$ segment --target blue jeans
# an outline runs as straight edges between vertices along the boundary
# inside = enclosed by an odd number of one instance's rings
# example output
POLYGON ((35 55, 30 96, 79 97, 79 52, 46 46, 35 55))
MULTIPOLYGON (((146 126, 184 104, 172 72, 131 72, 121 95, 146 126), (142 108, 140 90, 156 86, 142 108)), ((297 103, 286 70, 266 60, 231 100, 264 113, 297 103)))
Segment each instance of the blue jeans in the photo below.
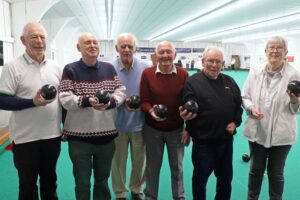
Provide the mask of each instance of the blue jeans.
POLYGON ((287 156, 291 148, 291 145, 274 146, 269 148, 266 148, 263 146, 253 142, 249 142, 251 156, 251 160, 249 176, 248 185, 248 195, 247 200, 258 200, 261 189, 262 182, 265 170, 267 165, 267 170, 269 185, 269 192, 270 200, 281 200, 283 192, 284 186, 284 168, 287 156))
POLYGON ((192 182, 193 200, 206 200, 206 188, 207 182, 209 177, 213 171, 217 179, 217 183, 216 190, 215 200, 229 200, 231 195, 231 183, 233 175, 232 159, 233 153, 233 142, 229 141, 228 143, 224 144, 199 144, 193 143, 192 154, 192 160, 194 167, 192 182))
POLYGON ((73 164, 73 172, 75 180, 75 188, 76 200, 90 200, 90 191, 91 185, 90 181, 92 170, 94 175, 93 200, 110 200, 111 196, 108 184, 108 179, 110 175, 111 166, 112 160, 115 150, 115 146, 114 141, 104 144, 94 144, 73 140, 69 140, 69 153, 71 160, 73 164))

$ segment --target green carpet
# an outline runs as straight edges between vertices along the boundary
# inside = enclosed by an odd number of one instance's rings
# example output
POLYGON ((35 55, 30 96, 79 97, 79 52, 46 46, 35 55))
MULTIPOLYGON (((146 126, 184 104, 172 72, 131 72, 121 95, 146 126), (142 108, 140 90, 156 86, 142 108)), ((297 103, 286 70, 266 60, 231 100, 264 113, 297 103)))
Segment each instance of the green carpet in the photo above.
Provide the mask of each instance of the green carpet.
MULTIPOLYGON (((243 153, 249 153, 247 141, 242 137, 243 126, 240 126, 234 142, 234 156, 233 160, 234 170, 234 175, 232 185, 232 200, 239 200, 246 199, 247 187, 247 181, 249 168, 249 164, 242 161, 241 157, 243 153)), ((12 157, 12 153, 3 149, 9 143, 6 143, 0 147, 0 182, 1 200, 16 200, 18 192, 18 184, 17 173, 14 167, 12 157)), ((68 155, 67 147, 67 143, 62 143, 62 150, 57 167, 58 179, 58 193, 60 200, 74 200, 74 180, 72 174, 72 165, 68 155)), ((285 171, 285 189, 283 199, 290 200, 298 200, 300 197, 300 190, 298 189, 299 173, 298 168, 300 165, 300 160, 298 154, 300 152, 300 148, 299 144, 295 144, 292 148, 287 161, 285 171)), ((159 200, 171 200, 172 196, 170 178, 170 172, 166 153, 165 152, 163 164, 161 171, 159 195, 159 200)), ((183 163, 184 167, 184 181, 187 200, 192 200, 192 188, 191 184, 193 167, 191 161, 191 151, 192 143, 185 150, 185 155, 183 163)), ((241 88, 248 74, 248 71, 223 71, 234 78, 241 88)), ((215 179, 212 173, 207 186, 207 199, 210 200, 214 199, 215 189, 215 179)), ((266 177, 263 182, 262 191, 260 196, 260 200, 268 200, 268 182, 266 177)), ((128 161, 129 168, 128 171, 130 170, 130 162, 128 161)), ((195 71, 188 71, 192 74, 195 71)), ((244 113, 243 120, 246 117, 244 113)))

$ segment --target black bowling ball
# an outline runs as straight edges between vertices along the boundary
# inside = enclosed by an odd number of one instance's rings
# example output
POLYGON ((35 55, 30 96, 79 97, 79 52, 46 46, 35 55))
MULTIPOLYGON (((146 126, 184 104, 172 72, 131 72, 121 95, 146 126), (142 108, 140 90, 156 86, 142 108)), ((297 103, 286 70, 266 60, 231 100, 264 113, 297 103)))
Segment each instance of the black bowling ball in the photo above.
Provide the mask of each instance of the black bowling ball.
POLYGON ((251 157, 247 154, 243 154, 242 156, 242 160, 245 162, 249 162, 250 158, 251 157))
POLYGON ((42 86, 41 91, 41 96, 46 100, 50 100, 55 98, 57 94, 57 88, 56 90, 55 86, 49 84, 45 84, 47 85, 42 86))
POLYGON ((141 104, 141 100, 139 96, 135 95, 134 95, 130 97, 129 100, 128 105, 131 109, 135 109, 139 108, 141 104))
POLYGON ((290 82, 289 81, 289 85, 288 83, 287 89, 293 93, 297 96, 300 94, 300 81, 294 80, 290 82))
POLYGON ((161 104, 160 104, 158 105, 154 108, 154 109, 155 114, 160 118, 162 118, 160 119, 166 118, 167 114, 168 114, 168 110, 166 106, 161 104))
POLYGON ((198 112, 198 110, 199 106, 198 106, 197 102, 194 101, 194 100, 190 100, 186 102, 183 106, 187 111, 193 113, 193 114, 198 112))
POLYGON ((97 103, 101 104, 99 103, 107 104, 110 100, 109 92, 105 90, 100 90, 95 93, 95 97, 97 101, 97 103))

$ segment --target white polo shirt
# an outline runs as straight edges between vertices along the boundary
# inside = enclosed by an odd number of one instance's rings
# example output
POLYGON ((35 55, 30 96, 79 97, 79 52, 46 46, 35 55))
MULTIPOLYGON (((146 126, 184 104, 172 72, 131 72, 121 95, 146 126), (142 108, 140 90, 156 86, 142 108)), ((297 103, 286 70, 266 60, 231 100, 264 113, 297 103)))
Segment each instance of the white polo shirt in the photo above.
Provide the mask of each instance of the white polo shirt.
MULTIPOLYGON (((61 77, 61 70, 53 61, 46 59, 40 64, 30 58, 26 53, 5 65, 2 72, 0 82, 0 92, 3 93, 13 95, 24 98, 31 99, 35 96, 37 91, 45 84, 49 84, 53 85, 58 89, 61 77)), ((16 143, 16 144, 29 142, 44 139, 48 139, 57 137, 61 135, 60 129, 61 117, 61 110, 57 94, 56 100, 45 106, 39 106, 12 112, 9 123, 10 131, 10 139, 16 143)))

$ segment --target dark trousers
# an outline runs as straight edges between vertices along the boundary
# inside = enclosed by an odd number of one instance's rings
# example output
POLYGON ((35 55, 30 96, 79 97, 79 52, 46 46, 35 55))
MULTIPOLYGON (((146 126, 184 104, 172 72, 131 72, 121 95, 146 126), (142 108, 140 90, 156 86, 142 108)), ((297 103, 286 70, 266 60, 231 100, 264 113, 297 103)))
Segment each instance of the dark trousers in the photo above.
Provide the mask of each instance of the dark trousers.
POLYGON ((192 182, 193 200, 206 200, 206 188, 207 182, 209 177, 213 171, 217 179, 216 191, 215 200, 229 200, 231 195, 231 183, 233 175, 232 159, 233 153, 233 142, 231 141, 225 144, 208 144, 202 145, 193 143, 192 154, 192 160, 194 167, 192 182))
POLYGON ((291 148, 291 145, 274 146, 269 148, 265 148, 265 147, 256 143, 250 142, 249 143, 251 156, 251 160, 249 176, 248 185, 248 195, 247 200, 258 200, 261 189, 262 182, 265 170, 267 165, 267 170, 269 185, 269 192, 270 200, 281 200, 283 192, 284 186, 284 168, 287 156, 291 148))
POLYGON ((57 200, 58 198, 56 192, 57 185, 56 183, 57 179, 56 172, 56 165, 61 149, 60 145, 61 145, 60 137, 58 138, 35 141, 21 144, 16 144, 13 149, 14 161, 15 166, 18 172, 19 180, 19 200, 39 200, 38 194, 37 183, 38 176, 39 176, 40 194, 42 200, 57 200))

